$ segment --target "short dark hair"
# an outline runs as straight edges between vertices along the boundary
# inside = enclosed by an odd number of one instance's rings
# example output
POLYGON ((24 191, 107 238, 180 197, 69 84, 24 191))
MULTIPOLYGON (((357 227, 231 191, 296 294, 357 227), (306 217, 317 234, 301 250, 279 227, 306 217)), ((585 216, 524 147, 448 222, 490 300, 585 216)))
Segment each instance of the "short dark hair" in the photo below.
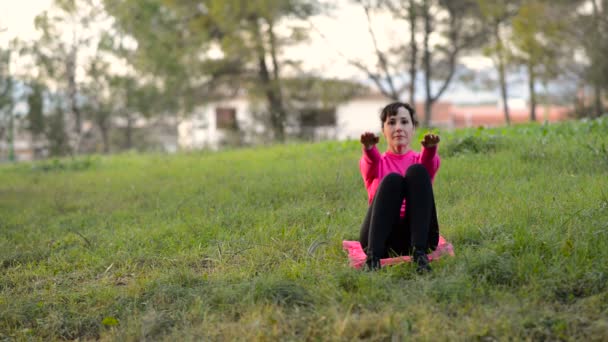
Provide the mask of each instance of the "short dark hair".
POLYGON ((380 116, 382 128, 388 117, 397 115, 398 109, 403 106, 409 113, 414 127, 417 127, 419 123, 414 109, 410 104, 402 102, 394 102, 385 106, 382 110, 380 116))

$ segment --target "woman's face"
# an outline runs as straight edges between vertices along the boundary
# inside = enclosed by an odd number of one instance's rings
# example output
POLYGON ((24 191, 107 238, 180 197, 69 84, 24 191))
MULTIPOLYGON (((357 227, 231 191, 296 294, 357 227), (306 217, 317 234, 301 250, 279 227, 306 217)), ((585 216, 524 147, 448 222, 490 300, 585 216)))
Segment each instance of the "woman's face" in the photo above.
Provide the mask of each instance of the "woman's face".
POLYGON ((392 116, 388 116, 383 125, 383 132, 389 148, 392 152, 399 153, 406 153, 414 133, 415 129, 409 113, 405 107, 399 107, 396 115, 392 116))

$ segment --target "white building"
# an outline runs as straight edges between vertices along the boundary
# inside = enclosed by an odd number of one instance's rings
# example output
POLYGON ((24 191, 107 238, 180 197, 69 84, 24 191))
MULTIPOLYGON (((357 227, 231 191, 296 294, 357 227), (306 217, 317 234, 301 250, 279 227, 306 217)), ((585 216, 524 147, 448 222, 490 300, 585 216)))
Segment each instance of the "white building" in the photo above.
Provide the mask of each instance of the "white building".
MULTIPOLYGON (((195 110, 190 117, 182 120, 178 126, 178 144, 181 149, 195 149, 204 148, 217 149, 227 144, 250 144, 263 141, 266 130, 263 124, 255 119, 256 106, 248 101, 246 97, 238 98, 210 103, 195 110)), ((375 131, 380 131, 379 112, 391 100, 380 95, 370 95, 356 98, 325 111, 313 112, 303 120, 305 125, 301 127, 293 123, 287 123, 286 133, 291 134, 299 132, 314 141, 333 139, 344 140, 358 137, 361 133, 368 130, 375 131)))
POLYGON ((254 120, 252 109, 247 99, 243 97, 233 99, 215 102, 197 108, 188 118, 181 120, 177 127, 178 135, 178 146, 182 149, 196 149, 207 148, 216 149, 223 145, 231 142, 230 140, 235 138, 233 135, 237 127, 245 136, 236 138, 241 139, 241 143, 251 143, 252 137, 255 133, 262 133, 264 127, 258 127, 254 120))

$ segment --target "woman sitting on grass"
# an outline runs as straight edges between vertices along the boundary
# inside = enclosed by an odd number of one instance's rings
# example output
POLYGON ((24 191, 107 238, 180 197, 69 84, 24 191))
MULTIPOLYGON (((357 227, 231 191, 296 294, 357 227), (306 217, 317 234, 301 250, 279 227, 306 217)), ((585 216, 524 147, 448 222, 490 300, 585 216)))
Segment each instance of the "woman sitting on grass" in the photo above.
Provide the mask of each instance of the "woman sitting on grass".
POLYGON ((381 269, 380 259, 395 255, 412 255, 419 273, 431 271, 427 251, 436 249, 439 238, 439 230, 432 186, 432 182, 440 164, 437 148, 440 140, 439 135, 427 133, 421 143, 423 147, 421 153, 410 150, 410 143, 418 124, 414 109, 407 103, 396 102, 388 105, 381 112, 382 131, 387 142, 388 149, 384 154, 380 154, 376 146, 380 138, 369 132, 362 133, 360 140, 363 146, 363 155, 360 161, 360 168, 368 194, 369 207, 360 231, 360 243, 367 255, 366 264, 368 269, 373 270, 381 269))

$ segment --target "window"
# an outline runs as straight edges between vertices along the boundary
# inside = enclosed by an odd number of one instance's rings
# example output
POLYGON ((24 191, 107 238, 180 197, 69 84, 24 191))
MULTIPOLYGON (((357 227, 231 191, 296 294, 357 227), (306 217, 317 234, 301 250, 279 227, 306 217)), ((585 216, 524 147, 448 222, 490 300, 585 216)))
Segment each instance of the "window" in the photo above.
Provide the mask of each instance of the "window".
POLYGON ((216 107, 216 126, 218 129, 235 130, 237 129, 236 109, 232 107, 216 107))
POLYGON ((306 108, 301 111, 301 122, 302 126, 310 127, 329 126, 336 126, 336 108, 306 108))

